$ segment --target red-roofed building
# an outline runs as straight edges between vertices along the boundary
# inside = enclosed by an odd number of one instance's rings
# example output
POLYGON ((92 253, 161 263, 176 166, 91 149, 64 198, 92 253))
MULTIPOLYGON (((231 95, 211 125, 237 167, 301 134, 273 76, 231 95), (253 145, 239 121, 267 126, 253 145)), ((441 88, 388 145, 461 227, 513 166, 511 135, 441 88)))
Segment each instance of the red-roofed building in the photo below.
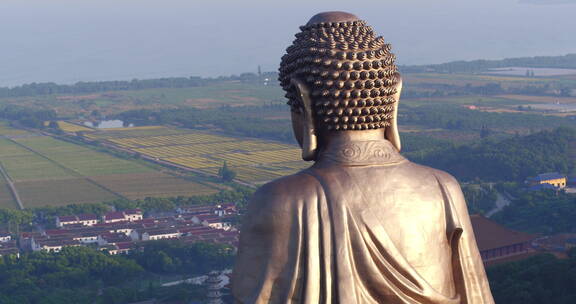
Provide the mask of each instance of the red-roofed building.
POLYGON ((98 236, 98 237, 97 241, 99 246, 109 245, 114 244, 121 243, 132 242, 132 239, 122 233, 103 233, 98 236))
POLYGON ((62 229, 50 229, 52 230, 47 230, 43 233, 48 237, 51 238, 58 237, 60 238, 72 235, 73 234, 71 231, 62 229))
POLYGON ((78 216, 74 215, 68 216, 60 216, 56 217, 56 226, 58 227, 62 227, 66 226, 75 225, 92 226, 98 223, 98 219, 96 215, 92 214, 83 214, 78 216))
POLYGON ((66 225, 76 224, 78 223, 78 219, 76 216, 72 215, 73 216, 60 216, 56 217, 56 226, 58 227, 62 227, 66 225))
POLYGON ((180 232, 176 229, 163 229, 161 230, 152 230, 146 231, 141 234, 142 241, 150 240, 171 239, 179 238, 181 236, 180 232))
POLYGON ((120 242, 122 243, 118 243, 106 247, 103 249, 107 250, 110 255, 127 254, 131 251, 134 245, 132 242, 120 242))
POLYGON ((480 215, 471 215, 471 221, 480 253, 485 263, 492 263, 500 259, 508 261, 513 257, 518 257, 523 256, 534 251, 531 244, 537 237, 530 234, 509 229, 487 218, 480 215))
POLYGON ((68 239, 47 239, 43 240, 39 240, 35 242, 35 247, 32 249, 35 251, 41 250, 49 252, 59 252, 61 251, 63 247, 70 246, 80 246, 80 242, 76 240, 68 239))
POLYGON ((73 240, 77 240, 81 243, 86 244, 97 243, 100 233, 96 231, 92 231, 94 232, 83 232, 79 233, 74 236, 73 235, 73 240))
POLYGON ((134 221, 142 220, 143 218, 143 214, 141 210, 139 209, 132 209, 128 210, 125 210, 124 212, 126 220, 131 221, 131 222, 134 221))
POLYGON ((122 211, 118 211, 116 212, 110 212, 106 213, 103 217, 103 222, 106 223, 113 223, 117 222, 126 221, 125 215, 122 211))
POLYGON ((85 226, 92 226, 98 223, 98 217, 94 214, 80 214, 82 215, 78 215, 78 222, 81 224, 85 226))
POLYGON ((129 210, 112 212, 109 212, 104 215, 103 220, 104 223, 112 223, 124 221, 128 221, 131 222, 143 220, 143 215, 141 210, 139 209, 133 209, 129 210))

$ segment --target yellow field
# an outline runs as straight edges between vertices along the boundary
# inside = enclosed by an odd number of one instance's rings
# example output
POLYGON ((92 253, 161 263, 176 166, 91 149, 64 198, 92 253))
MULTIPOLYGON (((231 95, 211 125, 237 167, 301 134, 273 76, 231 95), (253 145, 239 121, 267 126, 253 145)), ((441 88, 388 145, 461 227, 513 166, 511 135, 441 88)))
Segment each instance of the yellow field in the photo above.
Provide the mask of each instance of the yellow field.
POLYGON ((71 132, 69 133, 78 132, 91 132, 96 130, 90 128, 75 124, 64 121, 57 121, 57 124, 60 129, 65 132, 71 132))
POLYGON ((230 137, 207 132, 159 127, 161 128, 150 128, 155 132, 129 132, 130 128, 126 128, 125 132, 119 133, 112 129, 105 129, 84 135, 90 139, 104 141, 125 150, 131 151, 155 160, 169 162, 176 165, 215 175, 225 162, 237 173, 237 180, 258 184, 286 175, 294 173, 310 165, 301 160, 301 152, 296 146, 272 141, 230 137))
POLYGON ((139 126, 137 127, 130 127, 126 128, 122 127, 118 128, 106 128, 106 130, 111 131, 123 131, 128 130, 132 131, 141 130, 152 130, 166 128, 162 126, 139 126))
MULTIPOLYGON (((221 136, 217 136, 206 134, 185 134, 181 135, 157 136, 143 137, 139 137, 112 139, 108 140, 122 147, 130 148, 141 147, 145 147, 166 146, 178 144, 182 145, 189 144, 195 144, 213 142, 221 142, 224 140, 221 136)), ((234 140, 233 138, 228 140, 234 140)))

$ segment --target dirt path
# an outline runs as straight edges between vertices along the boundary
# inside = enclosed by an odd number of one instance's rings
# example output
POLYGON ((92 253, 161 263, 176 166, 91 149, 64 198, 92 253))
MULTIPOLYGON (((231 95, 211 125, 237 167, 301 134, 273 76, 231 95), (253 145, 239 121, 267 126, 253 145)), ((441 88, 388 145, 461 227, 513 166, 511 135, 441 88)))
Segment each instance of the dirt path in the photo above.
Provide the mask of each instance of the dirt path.
POLYGON ((0 163, 0 172, 6 181, 9 187, 13 197, 17 203, 19 208, 23 211, 24 207, 19 195, 19 194, 11 178, 7 173, 4 168, 1 162, 0 163))
POLYGON ((505 207, 511 204, 511 200, 509 199, 507 195, 504 195, 499 192, 497 194, 496 207, 491 210, 485 214, 486 217, 490 217, 496 213, 500 211, 505 207))

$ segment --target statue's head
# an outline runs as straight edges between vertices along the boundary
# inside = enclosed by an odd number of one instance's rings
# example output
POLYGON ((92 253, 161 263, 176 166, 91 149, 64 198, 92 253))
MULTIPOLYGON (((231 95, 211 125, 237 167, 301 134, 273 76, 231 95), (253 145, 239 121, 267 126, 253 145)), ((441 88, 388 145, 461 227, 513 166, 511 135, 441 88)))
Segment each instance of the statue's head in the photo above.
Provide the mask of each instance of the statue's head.
POLYGON ((395 56, 390 52, 391 48, 382 37, 375 37, 372 28, 352 14, 341 12, 328 12, 315 15, 297 34, 293 44, 287 48, 287 53, 283 56, 279 71, 279 79, 289 101, 295 135, 303 150, 303 159, 314 160, 316 152, 316 136, 329 136, 335 132, 361 132, 369 130, 384 129, 385 136, 400 151, 400 142, 396 120, 398 103, 402 82, 395 63, 395 56))

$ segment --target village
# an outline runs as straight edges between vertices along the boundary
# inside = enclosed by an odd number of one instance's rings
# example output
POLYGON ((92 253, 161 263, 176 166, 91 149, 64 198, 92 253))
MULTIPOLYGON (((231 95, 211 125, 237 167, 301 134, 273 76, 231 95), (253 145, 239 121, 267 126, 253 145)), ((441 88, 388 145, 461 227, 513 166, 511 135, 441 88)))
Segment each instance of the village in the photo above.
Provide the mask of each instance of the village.
POLYGON ((0 232, 0 256, 7 255, 14 255, 19 256, 21 252, 39 251, 60 252, 64 246, 89 246, 106 252, 111 255, 128 254, 137 247, 138 243, 155 240, 176 239, 186 243, 199 242, 209 242, 225 244, 237 247, 239 231, 232 223, 237 215, 237 211, 233 203, 212 206, 204 205, 177 208, 171 216, 154 216, 144 217, 143 212, 139 209, 109 212, 100 217, 93 214, 85 214, 56 217, 56 229, 48 229, 31 232, 21 232, 15 239, 13 234, 5 232, 0 232))

